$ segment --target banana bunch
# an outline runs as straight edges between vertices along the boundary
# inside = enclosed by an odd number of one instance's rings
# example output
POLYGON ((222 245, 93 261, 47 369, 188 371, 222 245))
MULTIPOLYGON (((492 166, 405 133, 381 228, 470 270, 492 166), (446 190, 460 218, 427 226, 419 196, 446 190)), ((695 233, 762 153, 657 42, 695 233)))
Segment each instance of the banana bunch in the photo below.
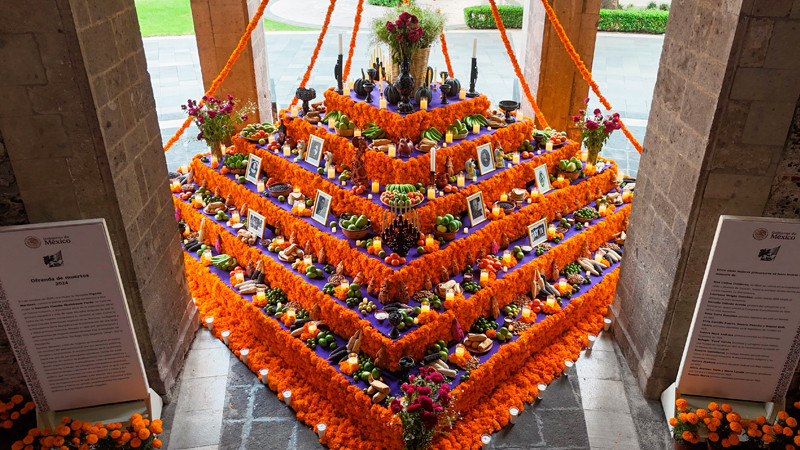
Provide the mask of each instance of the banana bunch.
POLYGON ((464 136, 468 133, 468 129, 466 124, 457 118, 452 124, 448 126, 448 130, 453 134, 454 138, 457 136, 464 136))
POLYGON ((212 257, 211 262, 214 266, 220 269, 225 271, 229 271, 233 269, 237 264, 236 258, 233 257, 227 254, 220 254, 212 257))
POLYGON ((328 111, 322 120, 326 125, 330 119, 333 119, 334 121, 338 121, 340 117, 343 113, 340 111, 328 111))
POLYGON ((386 191, 401 193, 406 194, 417 191, 417 189, 414 185, 410 184, 390 184, 386 186, 386 191))
POLYGON ((475 114, 473 115, 468 115, 464 117, 462 121, 464 122, 469 129, 472 129, 476 123, 482 127, 486 127, 488 124, 486 117, 481 114, 475 114))
POLYGON ((443 137, 442 133, 435 128, 431 127, 421 132, 421 138, 430 140, 436 142, 440 141, 443 137))
POLYGON ((381 139, 385 137, 385 131, 374 123, 370 122, 365 124, 362 132, 362 136, 373 140, 377 139, 381 139))

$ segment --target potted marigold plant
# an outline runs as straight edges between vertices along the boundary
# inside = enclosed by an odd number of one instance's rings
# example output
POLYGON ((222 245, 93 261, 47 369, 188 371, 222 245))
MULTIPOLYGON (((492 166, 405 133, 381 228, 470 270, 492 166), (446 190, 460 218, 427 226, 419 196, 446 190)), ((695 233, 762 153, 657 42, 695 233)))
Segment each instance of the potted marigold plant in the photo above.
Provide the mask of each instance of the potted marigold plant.
POLYGON ((754 420, 750 420, 746 422, 746 428, 747 440, 742 443, 742 447, 749 449, 756 449, 760 450, 769 448, 771 443, 774 442, 773 427, 767 423, 765 416, 760 416, 754 420))
POLYGON ((698 424, 701 420, 696 413, 691 411, 687 404, 686 400, 680 398, 676 400, 676 411, 679 414, 668 421, 673 428, 672 433, 674 441, 674 446, 675 450, 690 450, 695 448, 695 445, 699 443, 698 424))
POLYGON ((708 404, 709 416, 704 419, 708 432, 708 448, 728 448, 739 444, 739 434, 744 430, 743 422, 738 413, 734 413, 731 406, 727 404, 718 405, 715 401, 708 404))
MULTIPOLYGON (((591 116, 587 115, 587 110, 581 108, 578 115, 573 116, 573 120, 577 126, 581 128, 581 139, 588 152, 587 162, 591 164, 596 164, 598 155, 613 131, 621 128, 621 124, 619 121, 619 113, 604 116, 599 108, 596 108, 591 116)), ((589 99, 588 96, 583 102, 588 103, 589 99)))
POLYGON ((776 422, 772 425, 772 430, 774 434, 774 446, 782 450, 795 450, 796 448, 800 448, 800 436, 797 429, 798 421, 794 418, 789 416, 784 410, 778 413, 776 422))
POLYGON ((182 105, 182 109, 193 119, 200 132, 197 136, 197 140, 205 140, 211 152, 218 160, 222 162, 223 152, 222 147, 236 131, 236 126, 246 121, 249 113, 253 111, 253 107, 249 105, 239 105, 229 93, 225 100, 207 96, 203 96, 203 101, 199 102, 189 99, 186 105, 182 105))
POLYGON ((446 428, 450 428, 457 417, 451 407, 450 385, 444 384, 444 376, 431 368, 422 367, 416 376, 409 376, 409 382, 400 386, 406 396, 399 398, 393 398, 389 408, 400 418, 403 429, 404 449, 409 450, 423 450, 429 448, 435 433, 443 433, 446 428))

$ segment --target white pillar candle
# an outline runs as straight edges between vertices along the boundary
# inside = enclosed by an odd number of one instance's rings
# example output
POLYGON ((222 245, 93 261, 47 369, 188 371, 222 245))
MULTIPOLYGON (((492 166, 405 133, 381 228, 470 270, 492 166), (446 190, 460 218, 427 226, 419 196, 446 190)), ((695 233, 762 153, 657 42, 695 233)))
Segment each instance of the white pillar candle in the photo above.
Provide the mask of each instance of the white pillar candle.
POLYGON ((520 153, 517 151, 516 151, 512 153, 512 162, 514 165, 518 165, 520 162, 520 153))
POLYGON ((477 42, 477 38, 475 38, 473 42, 473 49, 472 58, 476 58, 477 42))
POLYGON ((329 165, 327 171, 327 178, 330 179, 334 179, 336 175, 335 168, 333 165, 329 165))
POLYGON ((221 334, 223 341, 227 346, 229 343, 230 331, 228 330, 226 330, 221 333, 221 334))
POLYGON ((548 141, 546 144, 546 150, 547 152, 551 152, 553 149, 553 145, 552 141, 548 141))
POLYGON ((513 424, 515 423, 517 418, 519 415, 519 410, 516 408, 511 408, 509 409, 510 419, 510 423, 513 424))
POLYGON ((268 379, 269 369, 263 368, 265 369, 260 369, 259 374, 260 374, 261 382, 264 386, 268 384, 268 379))
POLYGON ((386 98, 382 97, 381 97, 379 101, 379 109, 383 110, 387 109, 387 102, 386 98))
POLYGON ((213 324, 214 318, 212 317, 207 317, 205 320, 206 325, 210 332, 211 331, 213 330, 213 324))
POLYGON ((539 392, 535 398, 535 402, 536 400, 537 402, 542 400, 542 395, 545 391, 547 387, 547 385, 543 383, 539 383, 537 386, 539 392))
POLYGON ((427 199, 429 200, 431 200, 435 199, 435 191, 433 187, 434 186, 429 186, 427 192, 427 199))
POLYGON ((436 172, 436 148, 432 147, 430 151, 430 171, 434 173, 436 172))
POLYGON ((340 33, 338 37, 339 41, 339 55, 342 55, 343 53, 343 35, 340 33))
POLYGON ((461 88, 459 92, 459 98, 460 100, 464 100, 466 97, 466 90, 465 88, 461 88))
POLYGON ((491 441, 491 436, 489 435, 482 435, 480 439, 481 441, 481 447, 484 448, 489 448, 488 446, 490 445, 491 441))
MULTIPOLYGON (((474 122, 472 130, 473 134, 479 134, 480 132, 480 124, 476 122, 474 122)), ((463 89, 462 90, 463 92, 463 89)))
POLYGON ((291 398, 292 394, 290 390, 286 390, 282 393, 283 395, 285 404, 288 406, 292 405, 291 404, 291 398))
POLYGON ((569 373, 570 369, 574 366, 574 362, 570 360, 565 360, 563 374, 566 375, 569 373))
POLYGON ((457 176, 457 187, 464 187, 465 183, 465 177, 463 173, 459 173, 457 176))
POLYGON ((606 317, 605 319, 604 317, 604 325, 603 329, 604 331, 608 331, 609 330, 612 323, 612 321, 610 318, 606 317))
POLYGON ((317 429, 318 437, 321 439, 325 437, 326 429, 326 424, 322 423, 321 423, 317 425, 317 429))
POLYGON ((242 362, 246 364, 247 364, 247 358, 249 354, 249 349, 245 348, 244 348, 240 350, 240 354, 242 362))
POLYGON ((591 350, 593 347, 593 346, 597 339, 597 336, 593 335, 589 335, 588 337, 588 341, 587 350, 591 350))

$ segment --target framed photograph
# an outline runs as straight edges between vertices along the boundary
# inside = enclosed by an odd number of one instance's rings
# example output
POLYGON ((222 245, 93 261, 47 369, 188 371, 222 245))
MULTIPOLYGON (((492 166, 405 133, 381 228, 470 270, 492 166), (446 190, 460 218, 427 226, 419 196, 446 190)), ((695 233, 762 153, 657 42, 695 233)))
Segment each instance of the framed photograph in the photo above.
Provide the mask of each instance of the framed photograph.
POLYGON ((482 195, 482 190, 466 198, 468 215, 470 220, 470 227, 473 227, 483 222, 487 219, 484 201, 482 195))
POLYGON ((528 234, 531 247, 535 247, 547 240, 547 220, 548 219, 544 218, 528 226, 528 234))
POLYGON ((314 203, 314 210, 311 218, 326 227, 327 221, 330 212, 332 196, 324 192, 317 190, 317 191, 314 203))
POLYGON ((321 161, 323 156, 323 150, 324 140, 317 136, 311 135, 309 138, 308 151, 307 149, 306 162, 315 167, 319 167, 321 161))
POLYGON ((543 164, 535 168, 535 180, 538 191, 543 194, 551 190, 552 188, 549 181, 549 175, 546 164, 543 164))
POLYGON ((245 177, 246 181, 250 182, 254 184, 258 184, 258 179, 259 179, 262 161, 261 158, 251 153, 248 160, 247 169, 245 177))
POLYGON ((491 143, 487 143, 477 147, 477 157, 479 172, 481 176, 496 170, 493 156, 493 152, 491 143))
POLYGON ((255 234, 259 239, 263 238, 265 227, 265 217, 255 212, 251 209, 248 210, 247 225, 247 230, 255 234))

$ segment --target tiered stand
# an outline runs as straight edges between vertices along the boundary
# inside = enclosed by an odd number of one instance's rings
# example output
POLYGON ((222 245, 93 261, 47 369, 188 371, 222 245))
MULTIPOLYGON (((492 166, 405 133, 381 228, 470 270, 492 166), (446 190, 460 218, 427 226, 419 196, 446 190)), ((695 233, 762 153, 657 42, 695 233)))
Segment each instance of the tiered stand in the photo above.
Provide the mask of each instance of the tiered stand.
MULTIPOLYGON (((455 352, 458 325, 466 334, 477 318, 491 316, 494 297, 501 312, 495 320, 498 327, 509 325, 504 307, 522 295, 531 295, 533 276, 538 271, 552 281, 553 271, 612 243, 628 222, 629 204, 620 205, 608 215, 588 222, 580 231, 571 226, 560 239, 551 240, 549 251, 527 253, 505 271, 499 271, 477 291, 442 300, 442 308, 419 316, 412 326, 404 328, 396 340, 389 337, 392 326, 323 291, 328 273, 321 279, 310 279, 267 249, 278 230, 287 242, 292 235, 300 248, 310 248, 315 256, 324 247, 329 265, 342 267, 349 283, 359 273, 379 287, 384 279, 407 286, 409 307, 421 306, 412 296, 424 288, 426 274, 434 284, 451 279, 462 283, 464 274, 450 269, 475 264, 466 257, 489 254, 505 233, 512 247, 528 245, 527 226, 545 217, 555 226, 557 214, 572 219, 572 212, 584 206, 596 206, 595 199, 618 188, 617 166, 609 160, 593 176, 586 176, 536 198, 504 216, 470 228, 466 215, 466 197, 481 190, 487 203, 514 188, 532 189, 535 168, 546 163, 551 173, 560 160, 576 155, 580 145, 569 142, 473 180, 467 178, 465 187, 416 206, 422 233, 432 233, 436 217, 449 214, 462 218, 468 230, 459 229, 454 240, 429 253, 419 255, 412 249, 404 265, 392 266, 328 226, 292 214, 290 205, 258 192, 253 184, 239 184, 233 174, 224 175, 197 157, 190 163, 196 183, 230 200, 238 208, 244 205, 266 217, 268 228, 261 242, 251 246, 238 239, 234 228, 175 196, 175 206, 190 230, 198 230, 204 217, 207 244, 219 239, 220 252, 234 256, 240 264, 261 260, 266 284, 279 288, 306 311, 315 309, 341 348, 358 329, 362 335, 360 353, 375 358, 383 353, 380 378, 392 389, 389 398, 376 404, 366 392, 367 382, 342 373, 339 365, 327 361, 330 350, 308 347, 305 340, 290 335, 290 327, 253 304, 253 295, 241 295, 232 287, 229 273, 201 264, 199 254, 184 253, 189 284, 202 318, 213 317, 213 333, 220 338, 222 331, 230 331, 229 346, 238 355, 247 348, 246 364, 256 373, 268 368, 266 384, 282 398, 287 390, 291 392, 290 406, 309 426, 327 425, 321 440, 334 448, 403 448, 401 421, 387 407, 392 397, 402 395, 399 359, 410 355, 417 363, 414 373, 428 350, 441 340, 448 343, 447 353, 455 352)), ((436 448, 478 448, 481 435, 493 433, 510 422, 509 408, 521 410, 538 394, 537 384, 548 383, 563 371, 566 361, 575 361, 590 336, 600 331, 617 282, 619 262, 606 262, 607 268, 576 287, 570 298, 562 297, 562 310, 534 314, 529 327, 506 342, 495 340, 489 352, 478 356, 480 365, 462 382, 463 370, 451 363, 447 364, 458 373, 451 383, 455 409, 461 416, 452 429, 433 440, 436 448)), ((317 168, 237 136, 234 151, 261 157, 268 177, 291 184, 312 199, 318 189, 332 195, 332 214, 357 213, 370 217, 375 235, 386 207, 369 188, 362 195, 336 180, 319 174, 317 168)), ((340 110, 359 126, 372 121, 385 130, 391 140, 408 137, 418 141, 420 131, 432 126, 442 131, 455 119, 486 112, 490 102, 484 97, 453 101, 444 107, 434 100, 429 110, 401 116, 390 110, 380 110, 353 95, 348 98, 329 90, 325 94, 327 111, 340 110)), ((436 157, 441 167, 448 155, 457 169, 463 170, 466 159, 476 158, 476 146, 489 142, 510 152, 517 149, 535 127, 531 121, 520 120, 501 129, 485 130, 440 149, 436 157)), ((369 179, 380 184, 430 182, 430 155, 415 151, 408 157, 392 158, 380 152, 368 151, 365 160, 369 179)), ((287 136, 308 141, 310 135, 322 137, 335 162, 349 164, 355 151, 350 139, 339 136, 324 124, 315 125, 283 115, 287 136)), ((381 308, 377 295, 369 295, 363 285, 360 293, 381 308)))

